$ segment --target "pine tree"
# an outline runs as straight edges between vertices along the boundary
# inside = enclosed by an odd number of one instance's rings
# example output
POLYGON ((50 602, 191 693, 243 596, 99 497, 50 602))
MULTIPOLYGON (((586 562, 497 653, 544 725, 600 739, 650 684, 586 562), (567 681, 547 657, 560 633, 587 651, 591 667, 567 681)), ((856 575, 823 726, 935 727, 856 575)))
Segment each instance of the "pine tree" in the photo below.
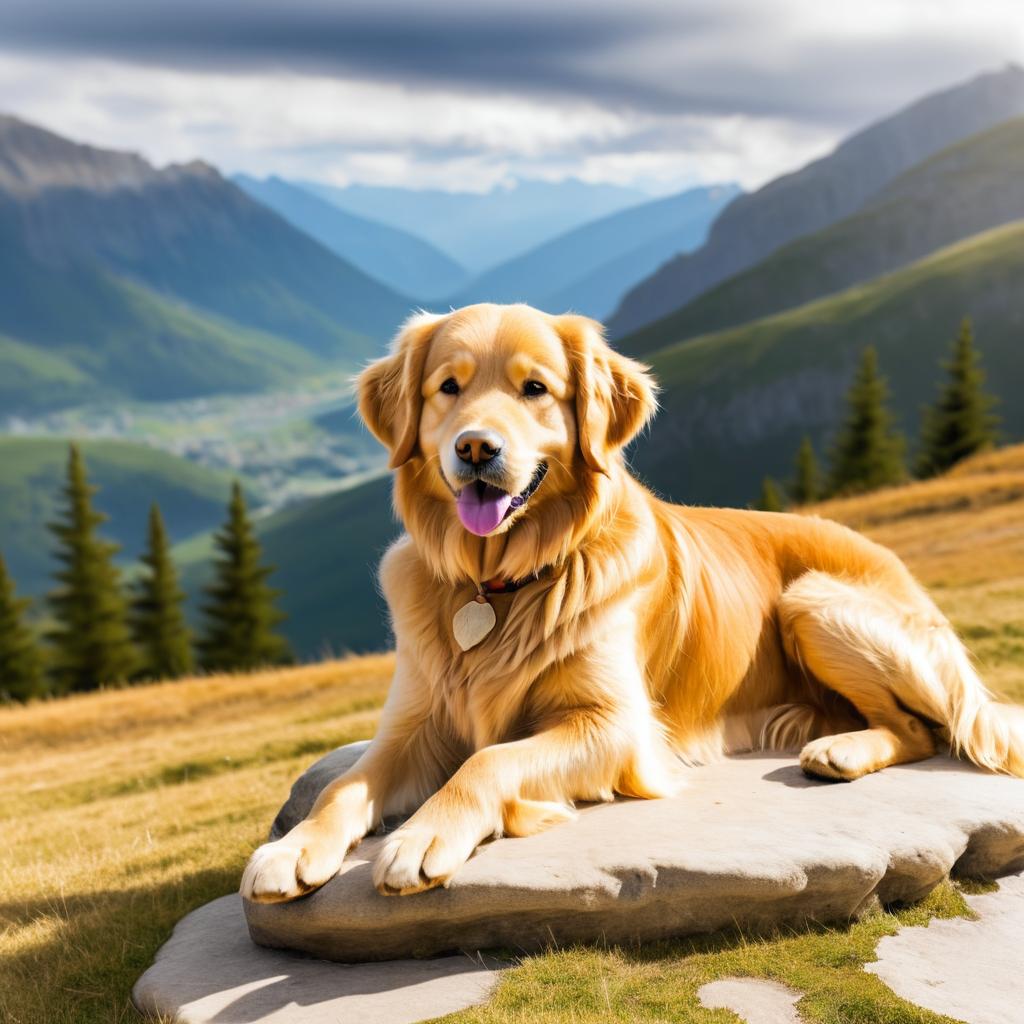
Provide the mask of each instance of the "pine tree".
POLYGON ((984 391, 984 373, 980 366, 980 356, 974 345, 973 331, 970 319, 965 317, 953 345, 950 359, 942 364, 948 375, 935 404, 926 411, 922 432, 922 447, 917 466, 918 475, 925 477, 944 472, 964 458, 993 445, 996 439, 997 417, 991 412, 996 401, 984 391))
POLYGON ((0 699, 26 700, 32 697, 41 696, 46 692, 46 687, 41 658, 34 636, 24 621, 24 615, 30 603, 28 599, 19 599, 16 595, 13 581, 9 575, 4 559, 0 555, 0 699))
POLYGON ((214 537, 221 556, 215 561, 215 580, 206 590, 209 600, 203 609, 207 626, 199 643, 202 665, 210 671, 241 670, 291 661, 291 655, 287 642, 272 630, 286 617, 273 604, 280 593, 266 583, 274 568, 261 565, 261 549, 249 520, 241 487, 236 481, 233 487, 226 523, 214 537))
POLYGON ((785 501, 777 483, 772 477, 765 477, 762 482, 762 486, 757 508, 762 511, 780 512, 785 510, 785 501))
POLYGON ((891 416, 886 406, 888 392, 887 383, 878 370, 877 352, 870 346, 864 350, 861 363, 847 396, 848 412, 833 449, 831 463, 830 492, 834 494, 860 493, 901 482, 906 476, 903 455, 905 447, 904 438, 893 428, 891 416))
POLYGON ((54 575, 58 585, 48 598, 57 626, 49 635, 53 645, 52 674, 56 692, 92 690, 104 685, 124 682, 136 666, 127 623, 125 600, 120 591, 120 574, 113 562, 118 547, 101 539, 96 531, 107 518, 92 507, 92 497, 96 490, 88 482, 84 463, 78 447, 72 443, 70 447, 66 485, 63 490, 64 506, 59 520, 48 525, 58 542, 57 558, 63 567, 54 575))
POLYGON ((182 606, 186 594, 178 587, 177 575, 170 554, 168 539, 159 507, 154 502, 149 513, 147 549, 141 560, 148 569, 139 581, 131 607, 131 625, 140 660, 137 677, 149 679, 173 679, 188 674, 193 665, 189 634, 185 622, 182 606))
POLYGON ((804 505, 816 501, 821 495, 820 471, 817 462, 812 443, 809 437, 805 435, 802 439, 795 461, 795 476, 790 486, 789 491, 794 503, 798 505, 804 505))

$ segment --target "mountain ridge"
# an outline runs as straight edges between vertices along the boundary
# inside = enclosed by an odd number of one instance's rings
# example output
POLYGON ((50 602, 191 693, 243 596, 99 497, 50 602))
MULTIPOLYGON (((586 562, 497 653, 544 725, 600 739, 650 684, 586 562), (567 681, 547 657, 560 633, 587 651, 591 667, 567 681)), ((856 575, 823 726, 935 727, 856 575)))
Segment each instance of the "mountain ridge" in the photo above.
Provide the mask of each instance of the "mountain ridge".
POLYGON ((22 395, 0 388, 9 413, 38 407, 31 394, 32 349, 38 350, 41 388, 62 375, 71 401, 75 374, 79 400, 112 397, 180 398, 220 391, 256 390, 327 369, 353 367, 379 351, 414 304, 339 258, 223 178, 214 167, 199 161, 157 169, 137 155, 82 145, 15 118, 5 117, 0 126, 0 334, 9 340, 0 352, 0 369, 18 373, 22 395))
POLYGON ((712 226, 706 244, 695 252, 672 260, 627 293, 608 323, 610 334, 618 339, 668 314, 720 282, 758 262, 785 243, 828 226, 856 211, 873 195, 907 169, 957 141, 1024 113, 1024 68, 1012 64, 999 71, 986 72, 958 85, 927 95, 846 138, 831 153, 730 202, 712 226))
POLYGON ((787 243, 752 267, 722 282, 672 313, 620 340, 620 349, 637 356, 697 335, 718 331, 793 308, 889 272, 972 235, 1024 217, 1024 177, 1019 170, 1024 164, 1024 117, 1018 117, 960 141, 905 171, 856 213, 828 227, 787 243))
POLYGON ((578 226, 484 272, 447 300, 456 307, 486 300, 501 303, 524 301, 550 312, 560 312, 570 308, 596 318, 604 318, 629 286, 662 263, 669 255, 700 245, 715 214, 740 190, 734 183, 693 187, 679 193, 635 205, 578 226))
POLYGON ((512 187, 496 186, 485 192, 450 192, 436 188, 418 189, 357 184, 340 187, 309 181, 293 182, 352 212, 426 238, 453 258, 475 276, 585 222, 648 201, 651 197, 640 190, 605 184, 592 184, 569 178, 555 183, 536 179, 517 179, 512 187))
POLYGON ((404 294, 424 299, 451 294, 467 280, 468 271, 428 240, 403 230, 348 211, 311 192, 292 184, 277 176, 260 179, 237 173, 230 179, 250 196, 272 209, 290 223, 378 281, 404 294))

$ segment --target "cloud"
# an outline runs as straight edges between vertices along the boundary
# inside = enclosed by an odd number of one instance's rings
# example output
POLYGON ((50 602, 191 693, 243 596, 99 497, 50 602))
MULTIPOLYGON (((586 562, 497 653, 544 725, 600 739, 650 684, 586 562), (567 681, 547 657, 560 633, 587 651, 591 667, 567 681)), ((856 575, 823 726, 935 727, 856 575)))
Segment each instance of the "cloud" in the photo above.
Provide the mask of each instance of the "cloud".
POLYGON ((721 0, 696 3, 518 0, 452 0, 331 3, 326 0, 179 0, 174 4, 128 0, 7 0, 0 8, 0 92, 8 109, 105 144, 140 148, 158 161, 203 155, 230 169, 321 177, 483 188, 509 174, 553 176, 571 173, 602 180, 634 180, 657 192, 693 181, 731 179, 754 185, 830 148, 843 134, 919 96, 1024 52, 1019 0, 859 0, 855 6, 808 0, 721 0))

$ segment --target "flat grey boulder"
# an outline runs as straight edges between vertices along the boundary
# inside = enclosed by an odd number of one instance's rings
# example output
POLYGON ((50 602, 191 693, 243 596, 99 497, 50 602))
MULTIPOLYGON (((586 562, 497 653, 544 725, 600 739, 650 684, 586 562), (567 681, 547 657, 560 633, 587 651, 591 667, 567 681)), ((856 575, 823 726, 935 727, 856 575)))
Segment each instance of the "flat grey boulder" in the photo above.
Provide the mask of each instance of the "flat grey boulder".
POLYGON ((459 955, 431 959, 352 965, 326 962, 287 952, 255 949, 248 937, 239 895, 214 900, 183 918, 132 991, 134 1004, 145 1016, 182 1024, 412 1024, 464 1009, 488 999, 499 975, 482 958, 459 955))
MULTIPOLYGON (((852 920, 873 905, 919 900, 951 872, 989 878, 1024 868, 1024 781, 990 774, 945 757, 888 769, 849 784, 809 780, 791 756, 757 753, 690 770, 688 787, 676 798, 654 801, 625 800, 583 808, 577 820, 529 838, 500 839, 482 846, 446 888, 404 897, 380 896, 372 885, 371 865, 382 839, 368 836, 345 863, 340 874, 320 890, 289 904, 244 904, 250 935, 261 946, 298 949, 328 959, 356 962, 501 947, 524 951, 579 941, 630 942, 708 932, 734 925, 756 932, 778 925, 852 920)), ((300 779, 274 825, 275 837, 302 818, 322 786, 352 763, 360 751, 353 745, 328 754, 300 779)))

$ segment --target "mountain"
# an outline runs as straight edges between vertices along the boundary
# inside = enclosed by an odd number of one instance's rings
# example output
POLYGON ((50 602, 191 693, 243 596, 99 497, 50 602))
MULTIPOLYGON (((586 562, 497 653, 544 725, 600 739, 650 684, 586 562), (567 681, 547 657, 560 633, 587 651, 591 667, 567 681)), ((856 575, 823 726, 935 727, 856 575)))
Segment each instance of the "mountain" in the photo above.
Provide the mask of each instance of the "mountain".
POLYGON ((755 499, 763 475, 788 479, 802 434, 809 434, 821 459, 844 412, 844 396, 864 346, 876 346, 882 371, 889 379, 893 411, 912 444, 918 437, 921 407, 934 400, 944 361, 963 316, 972 316, 990 391, 999 397, 1004 440, 1024 439, 1024 359, 1020 358, 1024 329, 1024 219, 947 247, 905 268, 821 300, 734 328, 671 345, 646 356, 662 388, 660 411, 648 436, 639 441, 632 456, 635 468, 654 488, 678 501, 740 505, 755 499))
POLYGON ((736 198, 712 225, 707 242, 698 250, 670 261, 626 295, 608 326, 616 339, 672 312, 723 280, 757 263, 782 245, 837 222, 859 210, 884 187, 913 166, 954 143, 1024 113, 1024 68, 1012 65, 1001 71, 985 74, 943 92, 933 94, 848 138, 830 155, 775 180, 755 192, 736 198))
POLYGON ((38 405, 32 391, 37 381, 44 394, 73 399, 123 396, 173 398, 213 392, 259 388, 327 366, 352 365, 376 351, 408 311, 410 302, 349 265, 201 163, 156 169, 137 156, 80 145, 11 117, 0 117, 0 337, 0 370, 14 370, 23 382, 20 395, 3 386, 4 412, 38 405))
POLYGON ((431 241, 474 274, 519 255, 556 236, 592 220, 648 200, 650 195, 634 189, 569 179, 559 182, 525 180, 499 185, 484 193, 353 185, 341 188, 313 182, 296 183, 349 212, 389 225, 431 241))
MULTIPOLYGON (((81 442, 91 481, 100 487, 94 505, 111 517, 101 533, 124 546, 122 560, 135 560, 144 546, 150 502, 159 502, 173 539, 177 540, 217 525, 224 517, 232 477, 165 452, 135 444, 105 440, 81 442)), ((68 446, 65 440, 0 436, 0 549, 22 593, 39 593, 48 588, 54 565, 51 559, 52 539, 45 525, 54 518, 65 476, 68 446)))
POLYGON ((276 212, 287 221, 363 272, 402 294, 425 298, 448 295, 461 286, 468 276, 465 269, 430 243, 408 232, 351 213, 303 188, 290 184, 277 176, 260 180, 240 174, 232 176, 232 181, 250 196, 276 212))
POLYGON ((14 235, 5 233, 0 209, 0 417, 119 398, 154 400, 184 398, 222 392, 255 391, 275 387, 323 368, 323 361, 292 342, 228 323, 161 296, 139 284, 92 266, 43 267, 9 244, 14 235))
POLYGON ((1017 118, 946 149, 896 178, 859 212, 826 229, 787 244, 750 269, 730 278, 666 317, 622 339, 618 346, 633 355, 655 350, 684 339, 728 327, 800 305, 903 266, 938 249, 978 233, 1024 217, 1024 118, 1017 118))
POLYGON ((601 319, 612 311, 625 291, 675 254, 698 247, 706 236, 708 227, 721 208, 741 190, 734 184, 689 189, 679 194, 630 207, 578 227, 480 275, 449 300, 455 307, 481 301, 508 302, 524 301, 555 313, 570 309, 601 319))

